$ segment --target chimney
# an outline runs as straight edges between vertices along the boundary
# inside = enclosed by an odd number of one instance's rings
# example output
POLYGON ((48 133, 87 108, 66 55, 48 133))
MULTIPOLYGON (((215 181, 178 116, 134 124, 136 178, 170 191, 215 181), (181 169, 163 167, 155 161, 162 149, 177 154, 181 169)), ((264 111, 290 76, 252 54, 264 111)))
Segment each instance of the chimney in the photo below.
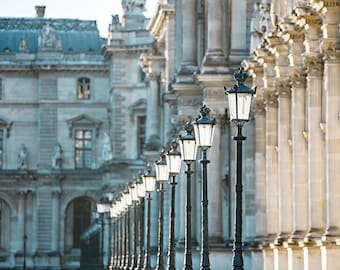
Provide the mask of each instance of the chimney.
POLYGON ((43 18, 45 14, 45 10, 46 6, 35 6, 36 13, 36 17, 39 18, 43 18))

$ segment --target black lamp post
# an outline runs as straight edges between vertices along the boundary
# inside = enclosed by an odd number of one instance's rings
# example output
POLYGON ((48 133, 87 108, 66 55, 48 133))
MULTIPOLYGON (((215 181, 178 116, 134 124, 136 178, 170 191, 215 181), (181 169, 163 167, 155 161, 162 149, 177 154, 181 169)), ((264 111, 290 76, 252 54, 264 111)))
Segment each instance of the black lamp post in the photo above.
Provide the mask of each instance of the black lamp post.
POLYGON ((154 269, 150 266, 150 222, 151 202, 151 192, 153 192, 155 188, 155 185, 156 179, 155 175, 151 173, 151 167, 149 164, 147 167, 147 171, 143 176, 143 180, 145 184, 146 195, 147 203, 147 217, 146 238, 146 249, 145 254, 144 265, 143 270, 150 270, 154 269))
POLYGON ((105 214, 109 212, 110 210, 110 205, 106 197, 103 197, 99 203, 97 203, 97 211, 99 215, 101 227, 101 231, 100 236, 101 236, 100 243, 100 264, 103 270, 104 268, 105 270, 104 261, 104 224, 105 214))
POLYGON ((177 149, 179 144, 175 141, 172 141, 171 148, 168 152, 166 156, 169 175, 171 176, 171 183, 170 181, 171 189, 171 199, 170 214, 169 236, 168 257, 167 266, 167 270, 176 270, 175 263, 175 238, 174 240, 175 234, 175 190, 176 184, 175 180, 177 174, 179 174, 181 166, 181 153, 177 149))
POLYGON ((163 234, 164 228, 164 191, 165 193, 164 184, 167 180, 168 181, 169 176, 167 163, 166 161, 166 157, 164 149, 163 149, 161 153, 160 159, 155 162, 156 174, 156 179, 159 184, 159 188, 158 191, 160 196, 159 199, 159 208, 158 231, 158 246, 157 261, 156 270, 164 270, 164 245, 163 238, 164 232, 163 234))
POLYGON ((137 215, 136 210, 139 199, 137 191, 137 183, 134 182, 131 186, 130 184, 129 190, 131 194, 132 202, 133 220, 132 224, 133 229, 132 240, 132 250, 131 263, 130 270, 134 270, 136 268, 137 264, 137 219, 137 215))
POLYGON ((124 196, 126 208, 125 230, 125 259, 124 270, 129 270, 131 265, 131 258, 130 254, 131 244, 131 232, 130 228, 131 224, 130 219, 130 212, 132 204, 132 196, 128 187, 125 192, 124 196))
POLYGON ((110 227, 111 227, 110 230, 111 234, 110 243, 111 252, 109 253, 111 254, 109 264, 109 269, 112 270, 113 270, 115 266, 116 254, 117 251, 116 246, 116 238, 117 240, 116 233, 117 230, 116 225, 117 217, 118 215, 116 201, 113 201, 111 206, 110 209, 110 220, 111 218, 110 227))
POLYGON ((139 209, 139 216, 138 220, 139 228, 139 234, 138 239, 139 245, 138 243, 139 248, 139 252, 137 260, 137 264, 135 270, 139 270, 143 269, 144 249, 144 205, 145 199, 144 199, 146 194, 145 185, 142 178, 142 173, 140 173, 140 175, 139 179, 136 184, 137 191, 137 195, 140 200, 139 209))
POLYGON ((119 252, 119 257, 117 267, 117 269, 122 269, 124 265, 124 257, 125 247, 124 227, 124 220, 126 208, 125 210, 125 204, 123 198, 123 193, 121 193, 119 203, 119 210, 120 214, 119 225, 119 247, 120 245, 119 252))
POLYGON ((213 135, 214 131, 215 119, 210 119, 207 117, 210 111, 210 109, 204 105, 200 109, 200 118, 194 122, 195 137, 197 145, 202 151, 202 160, 200 161, 202 165, 202 191, 201 214, 201 253, 200 270, 210 270, 209 252, 208 233, 208 205, 207 182, 207 165, 210 161, 207 158, 207 151, 212 145, 213 135))
POLYGON ((192 265, 192 256, 191 245, 192 247, 191 238, 191 179, 191 174, 193 173, 191 170, 191 163, 196 160, 197 149, 196 144, 195 137, 193 134, 194 128, 191 123, 186 123, 185 128, 187 134, 180 138, 180 146, 182 158, 185 162, 187 166, 187 170, 185 172, 187 176, 186 187, 187 191, 186 202, 186 208, 185 231, 185 244, 184 261, 184 265, 183 270, 193 270, 192 265))
POLYGON ((237 270, 243 270, 243 259, 242 236, 242 188, 243 190, 242 181, 242 142, 246 139, 242 134, 242 128, 245 122, 249 120, 250 109, 252 98, 255 93, 255 89, 247 87, 244 83, 248 76, 248 74, 241 69, 233 75, 238 84, 227 90, 225 87, 225 91, 228 96, 229 111, 230 115, 230 120, 236 124, 238 130, 237 135, 233 138, 237 143, 236 173, 235 196, 236 203, 235 212, 235 232, 233 248, 233 254, 232 269, 237 270))

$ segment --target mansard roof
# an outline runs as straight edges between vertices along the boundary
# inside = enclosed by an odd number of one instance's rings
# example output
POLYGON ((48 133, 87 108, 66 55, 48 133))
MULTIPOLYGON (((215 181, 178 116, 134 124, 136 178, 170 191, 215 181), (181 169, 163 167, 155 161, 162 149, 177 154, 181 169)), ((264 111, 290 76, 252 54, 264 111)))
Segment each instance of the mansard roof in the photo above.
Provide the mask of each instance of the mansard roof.
POLYGON ((39 49, 39 36, 42 30, 46 25, 50 25, 61 44, 61 51, 78 53, 89 52, 99 53, 104 42, 100 36, 97 28, 96 21, 89 20, 69 19, 32 18, 0 18, 0 52, 20 52, 20 44, 23 40, 27 40, 27 52, 32 53, 36 53, 39 49))

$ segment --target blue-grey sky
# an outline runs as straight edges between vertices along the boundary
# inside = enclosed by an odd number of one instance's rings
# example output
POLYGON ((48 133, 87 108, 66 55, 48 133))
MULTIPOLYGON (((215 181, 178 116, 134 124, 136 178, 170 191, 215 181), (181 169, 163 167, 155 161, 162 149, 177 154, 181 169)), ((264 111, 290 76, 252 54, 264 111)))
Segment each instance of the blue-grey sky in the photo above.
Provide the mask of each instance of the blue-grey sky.
MULTIPOLYGON (((81 19, 96 20, 98 28, 102 37, 106 37, 108 26, 111 20, 111 15, 117 14, 122 15, 121 0, 46 0, 0 0, 0 17, 35 17, 35 5, 46 5, 45 18, 76 18, 81 19)), ((159 0, 146 0, 146 10, 145 15, 150 18, 154 13, 155 8, 159 0)))

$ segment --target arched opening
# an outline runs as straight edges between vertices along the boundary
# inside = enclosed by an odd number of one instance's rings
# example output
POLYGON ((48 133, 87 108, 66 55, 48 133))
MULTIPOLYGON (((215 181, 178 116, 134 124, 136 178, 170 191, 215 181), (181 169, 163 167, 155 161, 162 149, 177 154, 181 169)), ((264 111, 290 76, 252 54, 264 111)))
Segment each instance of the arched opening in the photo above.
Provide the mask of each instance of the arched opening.
POLYGON ((96 205, 95 201, 88 197, 79 197, 72 200, 68 205, 65 211, 65 254, 67 258, 66 261, 80 261, 81 236, 84 231, 90 226, 94 219, 93 214, 96 209, 96 205))
POLYGON ((11 226, 10 222, 10 208, 9 206, 4 200, 0 199, 0 257, 5 257, 8 255, 10 242, 10 230, 11 226))

